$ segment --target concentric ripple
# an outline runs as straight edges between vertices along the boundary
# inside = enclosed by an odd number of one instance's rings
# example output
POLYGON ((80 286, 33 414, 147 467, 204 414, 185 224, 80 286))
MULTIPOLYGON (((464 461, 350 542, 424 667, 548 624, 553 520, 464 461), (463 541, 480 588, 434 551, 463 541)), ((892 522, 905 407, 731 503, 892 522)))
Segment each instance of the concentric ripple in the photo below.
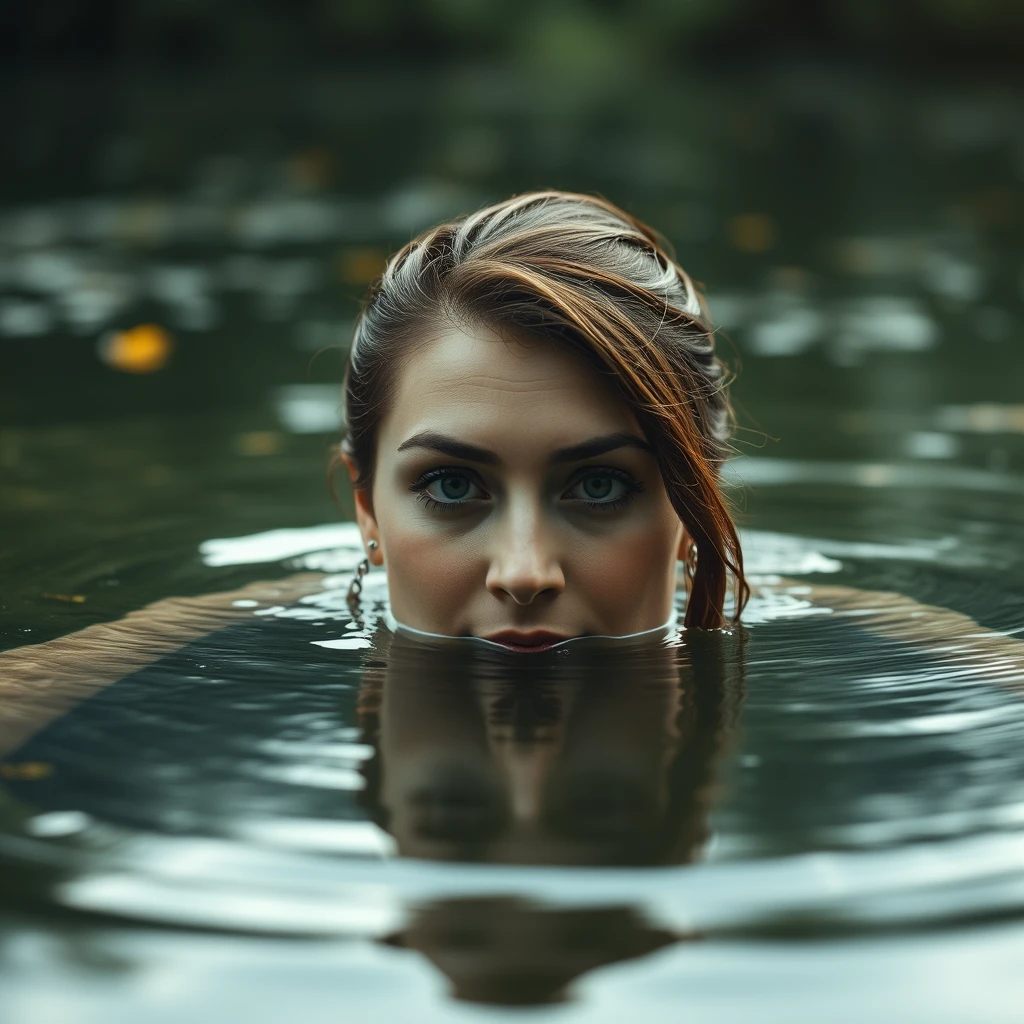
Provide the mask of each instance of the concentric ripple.
MULTIPOLYGON (((36 719, 4 754, 0 842, 7 894, 31 903, 158 924, 277 935, 386 938, 446 909, 510 899, 544 914, 627 907, 636 918, 676 936, 774 934, 797 926, 831 934, 1012 916, 1024 910, 1024 593, 991 563, 991 551, 1021 539, 1011 524, 973 540, 969 531, 941 532, 937 516, 913 536, 844 538, 810 538, 782 531, 748 531, 744 546, 756 587, 743 627, 717 634, 687 634, 655 649, 591 652, 583 644, 556 657, 501 659, 461 646, 419 647, 387 631, 385 580, 373 572, 355 614, 344 597, 361 546, 351 523, 207 540, 198 553, 211 572, 238 573, 240 565, 277 581, 224 592, 208 635, 198 629, 182 646, 149 650, 153 628, 129 617, 108 627, 105 641, 139 653, 134 669, 108 686, 90 659, 34 659, 48 691, 27 689, 8 709, 36 719)), ((809 476, 757 467, 768 523, 809 476)), ((174 621, 198 622, 211 613, 210 601, 181 599, 174 621)))

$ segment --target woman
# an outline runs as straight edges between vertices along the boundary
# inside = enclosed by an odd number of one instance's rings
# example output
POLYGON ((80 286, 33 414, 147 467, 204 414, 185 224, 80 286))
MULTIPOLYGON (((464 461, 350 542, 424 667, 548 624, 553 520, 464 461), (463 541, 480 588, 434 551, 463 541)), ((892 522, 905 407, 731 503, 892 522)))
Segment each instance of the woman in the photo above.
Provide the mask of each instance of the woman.
MULTIPOLYGON (((391 611, 398 622, 414 632, 481 638, 515 652, 540 651, 577 636, 655 633, 671 624, 681 561, 688 590, 685 626, 711 628, 724 625, 728 575, 735 579, 737 617, 747 596, 738 537, 717 482, 731 423, 724 368, 715 355, 710 321, 694 285, 650 229, 603 200, 558 191, 520 196, 424 234, 398 252, 372 290, 356 327, 345 384, 346 435, 341 456, 353 480, 357 518, 370 562, 387 568, 391 611)), ((186 602, 160 602, 112 627, 97 626, 40 647, 7 654, 5 667, 20 706, 0 726, 0 751, 13 749, 46 708, 48 718, 93 690, 246 613, 234 601, 296 597, 317 581, 302 580, 186 602)))
POLYGON ((733 615, 738 616, 748 593, 736 531, 717 483, 731 424, 724 369, 714 352, 712 327, 698 292, 652 230, 602 199, 546 191, 520 196, 428 232, 397 253, 373 289, 356 327, 345 385, 347 432, 342 455, 354 484, 358 520, 371 563, 387 566, 391 608, 398 621, 429 633, 487 638, 514 650, 537 650, 577 636, 634 634, 662 627, 672 611, 679 561, 687 566, 686 626, 711 628, 722 626, 729 574, 739 592, 733 615))
MULTIPOLYGON (((718 483, 732 422, 724 367, 714 352, 712 325, 698 291, 652 230, 604 200, 559 191, 525 194, 425 233, 397 253, 372 289, 356 327, 345 384, 346 434, 340 456, 353 480, 356 514, 368 558, 353 585, 353 598, 369 562, 386 568, 391 612, 409 633, 477 638, 511 652, 537 652, 583 636, 661 635, 671 625, 681 563, 687 592, 684 626, 714 629, 739 616, 749 595, 737 533, 718 483), (731 576, 735 596, 730 615, 724 606, 731 576)), ((318 578, 305 576, 208 597, 160 601, 112 625, 97 625, 56 641, 0 654, 5 714, 0 720, 0 756, 87 694, 211 631, 253 614, 260 602, 279 605, 318 588, 318 578)), ((1018 645, 944 609, 923 609, 898 596, 804 589, 799 600, 851 612, 859 623, 908 641, 933 642, 936 629, 969 635, 965 643, 980 657, 1020 658, 1018 645)))

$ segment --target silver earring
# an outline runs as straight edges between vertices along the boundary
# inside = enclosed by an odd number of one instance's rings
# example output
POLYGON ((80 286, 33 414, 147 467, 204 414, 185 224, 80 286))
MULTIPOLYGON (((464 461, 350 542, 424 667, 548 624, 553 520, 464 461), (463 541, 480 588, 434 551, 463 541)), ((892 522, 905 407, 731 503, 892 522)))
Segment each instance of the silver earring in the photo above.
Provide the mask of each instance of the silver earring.
MULTIPOLYGON (((358 603, 362 590, 362 580, 370 570, 370 563, 368 558, 364 557, 357 566, 349 587, 347 594, 347 602, 351 605, 358 603)), ((370 540, 367 545, 368 550, 372 552, 376 550, 379 546, 377 540, 370 540)))

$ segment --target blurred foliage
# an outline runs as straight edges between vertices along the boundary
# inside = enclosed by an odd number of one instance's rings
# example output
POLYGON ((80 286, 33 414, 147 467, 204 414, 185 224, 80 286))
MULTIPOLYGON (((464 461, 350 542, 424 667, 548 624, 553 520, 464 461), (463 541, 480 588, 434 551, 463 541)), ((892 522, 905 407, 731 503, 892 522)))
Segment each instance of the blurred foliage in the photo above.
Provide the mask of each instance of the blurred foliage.
POLYGON ((289 0, 148 0, 49 0, 41 4, 4 4, 0 10, 0 54, 7 67, 47 63, 212 64, 295 59, 363 65, 397 57, 426 62, 450 58, 508 58, 545 65, 557 63, 614 71, 651 62, 812 49, 830 53, 883 54, 897 60, 1018 63, 1024 50, 1024 3, 1014 0, 711 0, 289 0))

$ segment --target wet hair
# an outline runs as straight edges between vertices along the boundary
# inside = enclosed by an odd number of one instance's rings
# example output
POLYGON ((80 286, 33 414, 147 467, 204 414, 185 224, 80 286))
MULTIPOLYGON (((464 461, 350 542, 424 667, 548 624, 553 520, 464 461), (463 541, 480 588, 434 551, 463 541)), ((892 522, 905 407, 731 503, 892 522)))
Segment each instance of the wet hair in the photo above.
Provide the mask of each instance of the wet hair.
POLYGON ((547 338, 569 348, 609 380, 632 410, 655 453, 669 499, 694 544, 685 565, 688 596, 684 626, 714 629, 724 624, 723 608, 730 573, 736 586, 735 618, 740 614, 749 594, 736 527, 719 487, 719 470, 727 454, 733 419, 727 393, 728 376, 714 349, 714 334, 704 298, 655 231, 602 198, 546 190, 524 194, 431 229, 401 248, 372 287, 356 323, 345 379, 346 436, 341 447, 357 466, 356 488, 372 487, 379 426, 388 409, 404 353, 446 324, 479 324, 500 333, 547 338))

